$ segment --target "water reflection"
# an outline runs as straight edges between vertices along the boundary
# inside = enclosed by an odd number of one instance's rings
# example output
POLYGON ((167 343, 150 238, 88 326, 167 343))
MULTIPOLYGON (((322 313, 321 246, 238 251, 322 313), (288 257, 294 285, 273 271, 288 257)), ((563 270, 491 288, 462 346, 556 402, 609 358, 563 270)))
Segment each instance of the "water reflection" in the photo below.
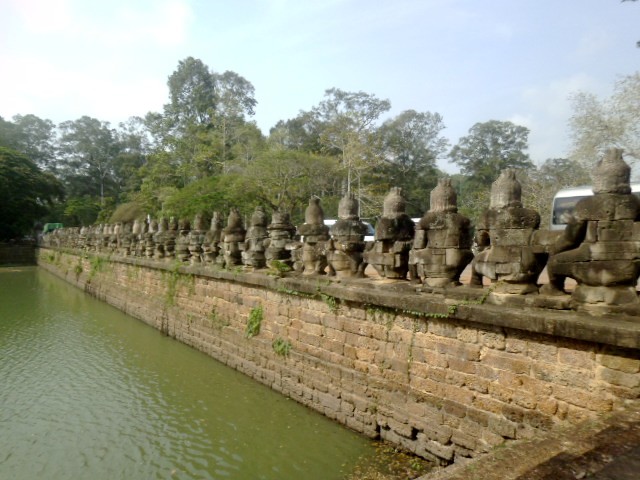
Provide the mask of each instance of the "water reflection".
POLYGON ((361 455, 373 455, 373 447, 367 440, 203 355, 169 338, 36 268, 0 269, 0 478, 25 479, 41 478, 140 479, 198 478, 205 479, 340 479, 347 474, 361 455))

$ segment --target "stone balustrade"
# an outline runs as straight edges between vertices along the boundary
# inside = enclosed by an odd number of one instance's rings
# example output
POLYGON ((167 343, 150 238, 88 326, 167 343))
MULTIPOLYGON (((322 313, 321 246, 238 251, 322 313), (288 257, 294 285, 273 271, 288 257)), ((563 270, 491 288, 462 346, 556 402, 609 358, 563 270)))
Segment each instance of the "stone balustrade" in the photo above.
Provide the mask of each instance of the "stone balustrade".
POLYGON ((347 194, 340 202, 337 222, 327 231, 319 199, 312 199, 305 215, 305 223, 296 229, 285 212, 274 212, 269 225, 265 210, 258 206, 246 231, 239 211, 232 209, 224 229, 218 211, 214 214, 210 230, 205 232, 200 214, 193 222, 175 219, 89 227, 59 229, 44 236, 41 245, 151 259, 155 261, 200 264, 206 268, 246 268, 254 270, 277 267, 281 274, 293 267, 292 275, 328 275, 340 278, 363 278, 369 264, 382 279, 400 282, 412 281, 422 291, 449 294, 461 285, 460 275, 470 265, 471 271, 469 286, 488 290, 487 300, 491 303, 534 304, 538 307, 559 310, 573 309, 597 315, 613 313, 640 315, 640 306, 636 286, 640 272, 640 200, 631 193, 629 186, 630 169, 623 159, 621 150, 610 149, 594 170, 594 195, 578 202, 576 211, 565 232, 539 230, 540 216, 536 211, 524 207, 521 200, 521 187, 514 170, 506 169, 492 185, 490 204, 474 229, 469 219, 458 213, 456 193, 447 179, 442 179, 431 193, 430 209, 416 225, 406 214, 401 189, 393 188, 385 200, 384 211, 377 225, 374 242, 365 242, 366 227, 358 216, 358 200, 347 194), (546 265, 550 282, 541 288, 538 278, 546 265), (567 277, 578 283, 571 293, 564 290, 567 277))

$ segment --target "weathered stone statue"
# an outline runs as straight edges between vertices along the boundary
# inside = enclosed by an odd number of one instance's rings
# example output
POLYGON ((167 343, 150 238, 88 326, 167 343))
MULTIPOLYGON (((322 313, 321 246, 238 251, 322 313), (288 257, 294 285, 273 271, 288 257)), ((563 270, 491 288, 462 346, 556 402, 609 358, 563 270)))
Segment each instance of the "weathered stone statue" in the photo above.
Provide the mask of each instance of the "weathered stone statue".
POLYGON ((366 267, 363 257, 365 246, 364 238, 367 231, 366 225, 360 220, 358 215, 359 205, 353 194, 348 193, 340 201, 338 211, 338 220, 330 229, 331 238, 327 243, 327 248, 326 252, 328 264, 328 274, 343 277, 364 277, 364 271, 366 267))
POLYGON ((168 223, 168 229, 164 233, 164 257, 167 261, 171 261, 175 258, 175 254, 176 240, 178 235, 178 231, 179 227, 178 222, 175 217, 171 216, 168 223))
POLYGON ((244 265, 258 269, 266 267, 266 258, 265 253, 268 236, 267 225, 267 215, 262 206, 257 206, 252 215, 250 221, 250 225, 246 233, 244 243, 242 254, 242 260, 244 265))
POLYGON ((417 226, 409 261, 412 281, 420 280, 430 287, 443 287, 460 285, 459 278, 464 269, 473 260, 473 254, 471 250, 472 241, 471 224, 470 220, 457 212, 457 195, 451 184, 450 179, 441 178, 430 194, 430 210, 422 217, 417 226))
POLYGON ((217 263, 217 259, 219 255, 221 236, 223 228, 223 221, 218 211, 214 212, 211 220, 210 229, 206 232, 202 246, 204 261, 208 264, 212 264, 217 263))
POLYGON ((541 293, 558 295, 564 293, 564 282, 567 277, 575 279, 577 283, 572 295, 573 306, 590 308, 597 305, 638 304, 636 283, 640 274, 640 200, 630 192, 630 167, 623 161, 621 149, 610 149, 596 167, 593 174, 593 196, 582 199, 576 205, 574 216, 569 222, 563 234, 552 248, 548 264, 549 284, 544 286, 541 293))
POLYGON ((132 252, 133 239, 132 226, 130 222, 125 222, 121 227, 119 234, 118 247, 118 253, 122 256, 130 256, 132 252))
POLYGON ((120 236, 122 229, 122 223, 119 222, 114 225, 110 225, 109 249, 109 253, 117 253, 119 248, 120 236))
POLYGON ((494 282, 499 282, 494 289, 495 293, 506 293, 523 294, 537 292, 536 281, 546 262, 546 253, 537 253, 533 247, 533 235, 540 225, 540 216, 536 211, 523 207, 521 201, 521 187, 513 169, 505 169, 493 184, 491 189, 490 208, 481 215, 476 232, 476 242, 480 253, 474 258, 471 285, 482 286, 482 276, 486 276, 494 282))
POLYGON ((303 245, 301 251, 301 256, 300 260, 302 273, 305 275, 316 274, 324 275, 327 264, 325 249, 326 243, 329 239, 329 227, 324 224, 324 212, 320 204, 320 199, 316 197, 312 197, 305 211, 305 223, 298 227, 298 234, 302 239, 303 245))
POLYGON ((190 236, 191 226, 189 220, 185 219, 179 219, 178 225, 177 234, 175 238, 175 258, 181 262, 188 262, 190 255, 189 247, 190 243, 190 236))
POLYGON ((206 229, 202 213, 199 213, 195 215, 191 230, 189 233, 189 244, 188 246, 191 264, 200 264, 203 260, 203 253, 202 246, 204 242, 206 229))
POLYGON ((232 208, 228 217, 227 226, 222 233, 222 248, 224 259, 224 264, 227 269, 232 266, 241 265, 242 261, 241 254, 241 245, 244 241, 246 232, 243 225, 241 216, 236 208, 232 208))
POLYGON ((291 256, 291 245, 296 230, 294 225, 291 223, 289 214, 285 212, 277 211, 273 213, 271 223, 267 227, 269 238, 266 243, 267 247, 265 254, 267 265, 270 266, 272 261, 279 261, 291 267, 293 263, 291 256))
POLYGON ((149 259, 153 258, 156 251, 156 244, 155 240, 159 227, 158 221, 152 218, 149 222, 148 227, 146 231, 143 235, 144 243, 144 256, 149 259))
POLYGON ((141 257, 144 246, 142 242, 143 230, 145 224, 138 219, 135 219, 133 223, 131 234, 132 234, 132 239, 131 252, 132 256, 141 257))
POLYGON ((409 253, 413 240, 415 228, 414 221, 405 213, 406 202, 402 195, 402 189, 394 186, 387 195, 383 204, 383 215, 377 223, 375 229, 375 242, 372 249, 365 252, 364 257, 366 263, 373 265, 380 276, 392 279, 405 279, 408 271, 409 253))
POLYGON ((168 221, 165 217, 161 217, 158 223, 158 227, 153 237, 155 245, 154 258, 157 260, 161 260, 165 258, 165 249, 164 245, 166 236, 168 231, 168 221))

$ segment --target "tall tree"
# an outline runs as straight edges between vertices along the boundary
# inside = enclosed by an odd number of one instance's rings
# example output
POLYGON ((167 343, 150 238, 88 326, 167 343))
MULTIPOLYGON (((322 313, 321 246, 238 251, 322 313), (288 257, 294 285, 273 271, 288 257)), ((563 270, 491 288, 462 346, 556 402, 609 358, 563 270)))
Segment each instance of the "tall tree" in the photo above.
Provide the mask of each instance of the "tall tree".
POLYGON ((22 236, 32 231, 35 221, 41 219, 47 212, 54 201, 63 197, 63 187, 51 173, 44 172, 26 156, 14 150, 0 147, 0 199, 0 240, 6 240, 22 236))
POLYGON ((419 216, 428 209, 428 192, 436 185, 438 173, 436 166, 436 160, 443 155, 448 146, 448 140, 440 134, 445 127, 441 115, 436 113, 408 110, 401 113, 396 117, 383 123, 380 129, 387 166, 385 170, 386 176, 392 185, 402 187, 407 198, 410 215, 419 216))
POLYGON ((72 196, 80 196, 86 194, 99 196, 101 205, 105 205, 105 196, 110 193, 109 188, 114 186, 115 180, 115 161, 121 151, 121 146, 118 140, 116 131, 110 127, 110 124, 84 115, 79 120, 63 122, 59 127, 62 133, 60 140, 60 151, 63 157, 64 167, 62 173, 72 196))
POLYGON ((627 160, 634 164, 640 161, 640 71, 631 75, 624 77, 616 83, 611 97, 604 99, 598 99, 595 95, 585 92, 580 92, 572 97, 572 102, 574 113, 570 119, 569 126, 573 143, 570 158, 588 167, 593 166, 606 148, 614 146, 624 149, 627 160))
POLYGON ((325 154, 338 156, 343 169, 346 174, 345 190, 350 193, 353 185, 358 183, 363 173, 368 169, 380 164, 383 160, 380 137, 377 131, 376 123, 381 115, 389 110, 391 106, 389 101, 380 99, 374 95, 363 92, 346 92, 336 88, 332 88, 325 91, 325 99, 316 107, 312 111, 312 117, 320 134, 319 139, 325 154))
POLYGON ((476 123, 469 131, 469 135, 462 137, 449 153, 453 162, 459 165, 463 174, 471 176, 474 182, 483 186, 489 186, 499 175, 502 170, 506 168, 527 169, 534 168, 527 152, 529 131, 526 127, 520 126, 508 121, 500 121, 493 120, 482 123, 476 123))

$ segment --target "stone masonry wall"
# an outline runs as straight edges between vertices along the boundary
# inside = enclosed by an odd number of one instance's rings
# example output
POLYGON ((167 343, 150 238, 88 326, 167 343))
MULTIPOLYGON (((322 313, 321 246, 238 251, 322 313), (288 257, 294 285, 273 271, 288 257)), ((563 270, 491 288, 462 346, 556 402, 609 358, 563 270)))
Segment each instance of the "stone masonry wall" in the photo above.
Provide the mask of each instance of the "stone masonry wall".
POLYGON ((155 263, 140 259, 88 256, 42 248, 38 251, 39 265, 100 299, 343 424, 366 435, 386 439, 424 457, 444 463, 478 455, 510 439, 527 438, 566 422, 576 423, 630 402, 637 402, 640 395, 640 324, 637 319, 580 317, 572 312, 539 311, 524 304, 520 309, 486 304, 462 290, 460 299, 423 294, 404 286, 388 287, 370 279, 353 284, 322 278, 280 278, 270 275, 155 263), (258 319, 262 313, 259 333, 249 339, 246 334, 248 318, 258 319))
POLYGON ((35 265, 36 262, 35 253, 36 248, 34 244, 22 244, 0 243, 0 265, 35 265))

